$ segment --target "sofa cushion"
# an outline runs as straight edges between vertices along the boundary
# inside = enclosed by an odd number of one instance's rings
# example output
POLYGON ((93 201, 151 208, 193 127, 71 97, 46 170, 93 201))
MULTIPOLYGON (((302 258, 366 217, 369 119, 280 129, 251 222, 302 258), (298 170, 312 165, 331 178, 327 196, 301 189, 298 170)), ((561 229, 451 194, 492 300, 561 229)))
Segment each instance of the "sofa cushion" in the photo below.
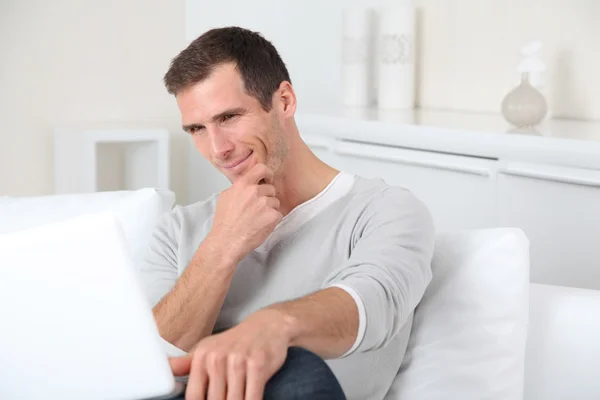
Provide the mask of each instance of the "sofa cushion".
POLYGON ((415 313, 412 330, 405 358, 388 398, 405 400, 422 399, 523 399, 524 366, 528 317, 529 275, 529 243, 523 232, 517 229, 495 229, 438 234, 432 267, 433 279, 415 313))
POLYGON ((8 233, 69 219, 84 215, 102 212, 110 212, 118 219, 122 227, 134 261, 137 264, 144 249, 160 216, 171 209, 175 200, 175 195, 170 191, 151 188, 146 188, 133 191, 122 191, 24 197, 10 197, 0 199, 0 234, 8 233))

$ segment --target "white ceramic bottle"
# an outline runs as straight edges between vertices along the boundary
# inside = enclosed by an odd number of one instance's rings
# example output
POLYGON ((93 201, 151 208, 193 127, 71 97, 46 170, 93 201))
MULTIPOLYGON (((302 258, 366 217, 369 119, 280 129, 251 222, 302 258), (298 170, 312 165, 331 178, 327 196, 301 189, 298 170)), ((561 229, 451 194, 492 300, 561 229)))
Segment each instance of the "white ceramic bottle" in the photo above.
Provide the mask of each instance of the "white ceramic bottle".
POLYGON ((373 10, 368 8, 353 7, 343 9, 342 22, 342 105, 347 106, 365 107, 372 105, 374 100, 372 51, 373 31, 373 10))
POLYGON ((518 128, 528 128, 533 127, 541 123, 548 114, 548 105, 545 97, 542 91, 544 86, 543 75, 546 69, 545 65, 542 61, 539 56, 542 46, 541 42, 533 42, 521 48, 522 59, 517 68, 521 78, 521 83, 505 96, 502 102, 502 113, 507 121, 518 128))
POLYGON ((401 4, 383 7, 380 11, 379 19, 378 48, 378 107, 382 109, 412 109, 415 105, 415 9, 412 1, 408 0, 401 4))

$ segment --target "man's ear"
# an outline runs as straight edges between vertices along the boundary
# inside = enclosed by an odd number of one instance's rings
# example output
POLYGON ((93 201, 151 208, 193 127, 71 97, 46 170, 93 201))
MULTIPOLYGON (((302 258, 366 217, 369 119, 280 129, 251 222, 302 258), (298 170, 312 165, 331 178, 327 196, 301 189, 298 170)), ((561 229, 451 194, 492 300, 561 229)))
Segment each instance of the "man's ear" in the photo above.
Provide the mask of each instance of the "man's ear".
POLYGON ((287 118, 293 117, 295 113, 296 109, 296 96, 293 88, 290 82, 286 81, 282 81, 279 87, 276 91, 274 95, 276 98, 273 99, 275 104, 279 106, 283 116, 287 118))

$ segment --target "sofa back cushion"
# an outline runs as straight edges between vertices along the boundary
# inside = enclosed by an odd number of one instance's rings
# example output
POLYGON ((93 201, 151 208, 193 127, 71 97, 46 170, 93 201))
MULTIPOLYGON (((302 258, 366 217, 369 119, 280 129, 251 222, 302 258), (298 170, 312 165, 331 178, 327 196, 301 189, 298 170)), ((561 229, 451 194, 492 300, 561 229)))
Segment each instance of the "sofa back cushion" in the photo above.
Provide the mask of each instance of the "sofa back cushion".
POLYGON ((529 243, 522 230, 505 228, 438 234, 432 263, 433 279, 415 313, 412 329, 405 358, 388 398, 396 400, 436 399, 522 399, 528 316, 529 278, 529 243))
POLYGON ((26 197, 10 197, 0 198, 0 234, 8 233, 78 217, 84 215, 102 212, 109 212, 117 218, 123 228, 128 245, 134 261, 138 265, 139 259, 149 240, 153 230, 160 216, 171 209, 175 201, 175 195, 171 191, 151 188, 145 188, 132 191, 120 191, 26 197))

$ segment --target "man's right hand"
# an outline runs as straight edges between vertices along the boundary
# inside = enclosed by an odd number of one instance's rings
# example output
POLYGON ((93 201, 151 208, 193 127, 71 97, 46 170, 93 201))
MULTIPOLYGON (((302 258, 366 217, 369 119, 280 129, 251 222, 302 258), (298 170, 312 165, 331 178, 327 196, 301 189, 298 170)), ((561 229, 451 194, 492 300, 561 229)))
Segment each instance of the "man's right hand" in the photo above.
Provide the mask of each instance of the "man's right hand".
POLYGON ((276 191, 273 185, 273 173, 263 164, 257 164, 229 188, 221 192, 218 199, 211 232, 209 238, 231 256, 236 264, 253 250, 262 244, 283 218, 282 214, 279 210, 280 202, 276 195, 276 191))
POLYGON ((213 219, 211 231, 199 247, 188 266, 169 293, 160 300, 153 310, 161 336, 167 341, 183 350, 188 351, 213 331, 217 317, 229 290, 232 277, 239 262, 253 250, 265 241, 268 236, 282 219, 282 214, 279 210, 280 205, 273 182, 273 173, 262 163, 252 168, 229 188, 219 195, 213 219))

